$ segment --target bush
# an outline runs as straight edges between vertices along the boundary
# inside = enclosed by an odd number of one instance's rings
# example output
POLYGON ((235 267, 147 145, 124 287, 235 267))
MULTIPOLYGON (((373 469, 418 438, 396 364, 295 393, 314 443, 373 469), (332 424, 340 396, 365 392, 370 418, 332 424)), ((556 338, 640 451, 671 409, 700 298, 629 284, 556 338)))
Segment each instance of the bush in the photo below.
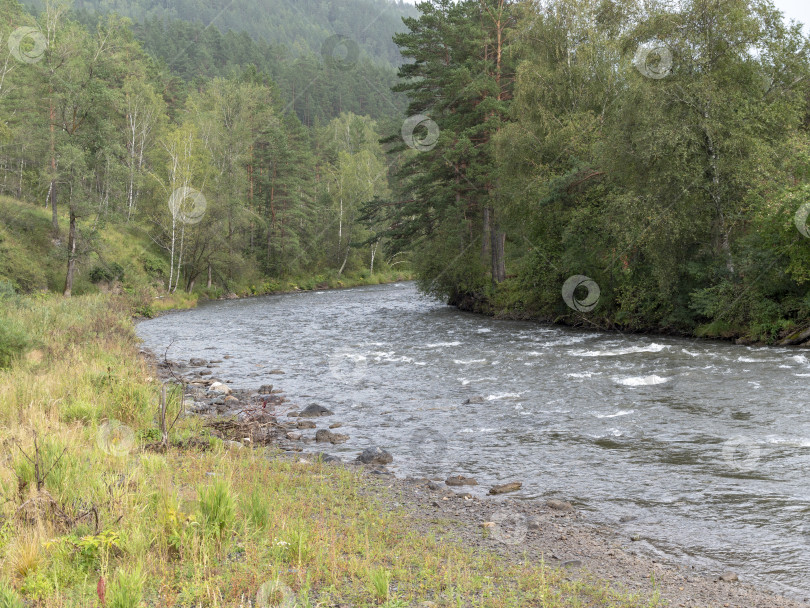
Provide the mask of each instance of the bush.
POLYGON ((24 608, 24 605, 21 599, 14 589, 4 581, 0 581, 0 608, 24 608))
POLYGON ((136 608, 140 605, 142 598, 144 580, 139 567, 134 570, 127 572, 119 569, 116 573, 115 577, 107 593, 107 605, 111 608, 136 608))
POLYGON ((31 339, 21 324, 11 320, 0 318, 0 368, 10 367, 13 362, 27 351, 31 344, 31 339))
POLYGON ((122 266, 115 261, 108 266, 97 266, 93 268, 89 274, 89 276, 91 283, 96 284, 103 282, 123 281, 124 277, 124 270, 122 266))
POLYGON ((221 541, 231 526, 234 520, 235 508, 229 485, 223 480, 217 480, 212 485, 200 487, 198 491, 199 510, 204 530, 213 534, 217 539, 221 541))

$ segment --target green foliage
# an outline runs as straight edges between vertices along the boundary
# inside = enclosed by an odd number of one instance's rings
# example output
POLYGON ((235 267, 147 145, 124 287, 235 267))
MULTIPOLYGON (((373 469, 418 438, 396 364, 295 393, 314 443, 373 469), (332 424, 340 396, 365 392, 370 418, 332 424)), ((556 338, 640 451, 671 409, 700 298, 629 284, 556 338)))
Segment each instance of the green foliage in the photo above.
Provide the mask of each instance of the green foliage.
POLYGON ((218 479, 211 484, 198 488, 198 507, 202 529, 207 533, 211 534, 221 542, 231 530, 235 516, 235 503, 230 486, 226 481, 218 479))
POLYGON ((0 580, 0 608, 24 608, 24 604, 22 600, 15 590, 5 581, 0 580))
POLYGON ((118 569, 112 582, 107 592, 107 605, 111 608, 137 608, 141 603, 143 594, 144 578, 140 566, 130 570, 118 569))
POLYGON ((0 369, 8 367, 17 359, 24 354, 27 349, 30 348, 32 341, 25 329, 20 323, 8 318, 0 317, 0 369))
POLYGON ((257 530, 264 530, 269 523, 271 506, 266 491, 257 489, 246 497, 243 500, 241 509, 250 525, 257 530))

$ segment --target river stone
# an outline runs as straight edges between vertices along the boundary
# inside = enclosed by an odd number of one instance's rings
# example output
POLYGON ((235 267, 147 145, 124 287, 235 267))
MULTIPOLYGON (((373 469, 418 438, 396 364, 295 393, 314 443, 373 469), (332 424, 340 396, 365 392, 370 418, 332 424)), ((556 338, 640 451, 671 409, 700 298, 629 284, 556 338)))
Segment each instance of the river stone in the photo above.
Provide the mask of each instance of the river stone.
POLYGON ((316 432, 316 441, 321 443, 328 442, 334 444, 343 443, 349 439, 348 435, 341 434, 332 432, 325 429, 321 429, 316 432))
POLYGON ((527 526, 529 530, 537 530, 541 529, 541 519, 535 516, 528 519, 527 526))
POLYGON ((277 369, 267 372, 269 373, 267 374, 274 375, 280 375, 285 374, 285 372, 281 370, 277 369))
POLYGON ((573 510, 571 503, 564 501, 555 499, 551 499, 546 502, 546 504, 550 509, 558 511, 563 511, 565 512, 573 510))
POLYGON ((317 404, 311 404, 298 414, 301 417, 319 417, 333 415, 333 412, 324 407, 317 404))
POLYGON ((736 582, 740 580, 736 572, 731 571, 727 571, 719 576, 718 580, 725 582, 736 582))
POLYGON ((481 396, 474 396, 467 399, 463 402, 463 405, 480 404, 481 404, 485 403, 485 399, 481 396))
POLYGON ((287 414, 288 417, 299 417, 300 413, 296 411, 292 411, 287 414))
POLYGON ((339 428, 343 426, 343 424, 339 422, 335 423, 334 423, 329 426, 330 429, 334 429, 339 428))
POLYGON ((188 363, 192 366, 204 366, 208 364, 206 360, 198 358, 191 358, 188 363))
POLYGON ((213 382, 209 388, 213 392, 228 395, 232 392, 230 388, 226 384, 219 382, 213 382))
POLYGON ((358 461, 365 464, 390 464, 393 460, 393 456, 388 452, 376 446, 365 449, 357 458, 358 461))
POLYGON ((522 482, 511 482, 509 483, 500 485, 490 488, 489 493, 491 495, 495 495, 507 493, 517 491, 522 488, 522 482))
POLYGON ((308 420, 299 420, 297 423, 297 428, 300 429, 312 429, 316 428, 316 424, 314 421, 308 420))
POLYGON ((302 432, 288 432, 286 435, 287 439, 294 441, 296 441, 301 440, 302 436, 302 432))
POLYGON ((470 478, 460 475, 448 477, 445 481, 446 486, 455 486, 474 485, 478 485, 477 481, 473 478, 469 477, 470 478))
POLYGON ((268 385, 263 385, 258 389, 258 393, 261 394, 266 394, 270 395, 273 390, 273 385, 267 384, 268 385))

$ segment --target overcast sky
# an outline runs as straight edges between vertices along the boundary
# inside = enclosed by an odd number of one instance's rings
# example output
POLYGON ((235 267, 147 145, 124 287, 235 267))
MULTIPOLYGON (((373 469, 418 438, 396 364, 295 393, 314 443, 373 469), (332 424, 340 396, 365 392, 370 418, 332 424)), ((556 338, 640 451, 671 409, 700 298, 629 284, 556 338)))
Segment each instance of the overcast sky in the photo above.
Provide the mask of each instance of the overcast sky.
POLYGON ((774 0, 774 4, 790 19, 794 19, 808 25, 810 22, 810 2, 807 0, 774 0))

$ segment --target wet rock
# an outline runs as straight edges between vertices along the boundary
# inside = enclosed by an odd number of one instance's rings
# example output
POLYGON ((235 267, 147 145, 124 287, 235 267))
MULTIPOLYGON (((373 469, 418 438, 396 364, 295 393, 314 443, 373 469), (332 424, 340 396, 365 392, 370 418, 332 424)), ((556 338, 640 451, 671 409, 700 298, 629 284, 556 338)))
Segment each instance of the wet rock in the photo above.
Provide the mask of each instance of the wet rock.
POLYGON ((549 508, 553 510, 564 512, 572 511, 573 507, 571 503, 564 501, 555 499, 551 499, 546 502, 546 504, 549 508))
POLYGON ((208 370, 206 370, 198 372, 200 376, 207 376, 212 374, 212 371, 208 370))
POLYGON ((301 417, 319 417, 333 415, 333 412, 326 408, 317 404, 311 404, 298 414, 301 417))
POLYGON ((455 487, 467 485, 478 485, 477 481, 474 478, 458 475, 449 477, 444 481, 447 486, 455 487))
POLYGON ((393 456, 388 452, 376 446, 365 449, 357 458, 358 461, 365 464, 390 464, 393 460, 393 456))
POLYGON ((273 375, 280 375, 285 374, 285 372, 281 370, 277 369, 276 370, 272 370, 268 372, 268 374, 273 375))
POLYGON ((332 424, 328 427, 331 429, 334 429, 339 428, 343 426, 343 423, 337 422, 332 424))
POLYGON ((226 384, 219 382, 213 382, 209 388, 211 392, 217 393, 225 395, 230 395, 232 391, 226 384))
POLYGON ((297 417, 299 416, 299 412, 295 411, 292 411, 287 414, 288 417, 297 417))
POLYGON ((511 482, 509 483, 500 485, 490 488, 489 493, 491 495, 497 495, 517 491, 522 488, 522 482, 511 482))
POLYGON ((316 424, 314 421, 308 420, 298 420, 296 425, 298 429, 312 429, 316 428, 316 424))
POLYGON ((297 441, 301 440, 302 436, 302 432, 293 431, 295 432, 288 432, 286 435, 287 439, 294 441, 297 441))
POLYGON ((463 402, 463 405, 480 404, 486 403, 484 397, 480 396, 474 396, 467 399, 463 402))
POLYGON ((230 359, 233 357, 230 355, 225 355, 224 354, 223 359, 230 359))
POLYGON ((267 384, 268 385, 263 385, 258 389, 258 393, 261 394, 271 394, 273 390, 273 385, 267 384))
POLYGON ((325 429, 321 429, 316 432, 316 436, 315 441, 321 443, 328 442, 332 444, 336 444, 343 443, 349 439, 349 436, 344 434, 334 433, 330 431, 325 429))
POLYGON ((188 363, 192 366, 204 366, 208 364, 206 360, 198 358, 191 358, 188 363))
POLYGON ((738 582, 739 580, 738 574, 732 571, 728 571, 721 574, 718 578, 718 580, 724 582, 738 582))
POLYGON ((623 516, 619 518, 619 522, 622 523, 627 523, 635 520, 638 519, 637 516, 627 515, 628 516, 623 516))

